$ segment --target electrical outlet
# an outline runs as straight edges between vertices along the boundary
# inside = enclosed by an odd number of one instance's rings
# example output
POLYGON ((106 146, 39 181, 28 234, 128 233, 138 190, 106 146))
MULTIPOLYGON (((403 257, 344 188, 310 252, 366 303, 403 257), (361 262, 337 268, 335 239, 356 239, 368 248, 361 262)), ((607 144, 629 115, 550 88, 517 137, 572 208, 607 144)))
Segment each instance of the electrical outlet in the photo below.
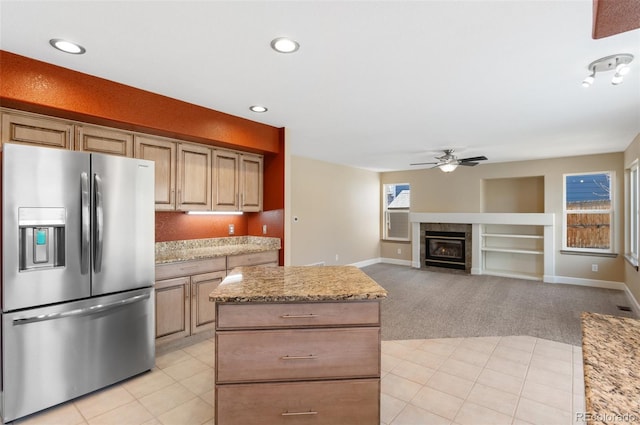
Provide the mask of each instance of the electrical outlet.
POLYGON ((266 235, 267 233, 267 226, 268 225, 264 224, 263 223, 262 230, 263 235, 266 235))
POLYGON ((335 256, 335 260, 336 262, 339 261, 339 256, 337 253, 335 256))
POLYGON ((598 264, 592 264, 592 272, 597 272, 598 270, 598 264))
POLYGON ((229 235, 234 235, 235 231, 235 227, 234 224, 229 224, 228 227, 228 231, 229 235))
POLYGON ((401 254, 402 252, 401 248, 398 248, 397 250, 397 254, 401 254))

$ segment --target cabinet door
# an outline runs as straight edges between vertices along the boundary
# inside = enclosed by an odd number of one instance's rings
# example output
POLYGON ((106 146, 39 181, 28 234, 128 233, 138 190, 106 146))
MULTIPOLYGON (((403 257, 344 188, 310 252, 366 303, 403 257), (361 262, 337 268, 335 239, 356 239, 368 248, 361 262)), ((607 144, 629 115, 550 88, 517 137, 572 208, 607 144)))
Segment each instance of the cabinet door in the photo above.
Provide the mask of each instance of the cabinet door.
POLYGON ((212 167, 213 179, 213 210, 222 211, 239 211, 239 154, 235 152, 215 149, 213 153, 213 163, 212 167))
POLYGON ((2 143, 16 143, 37 145, 47 147, 69 149, 73 149, 73 124, 62 120, 41 116, 2 111, 2 126, 1 139, 2 143))
POLYGON ((78 125, 76 129, 75 149, 81 151, 101 153, 120 156, 129 157, 133 157, 133 135, 130 133, 96 126, 84 125, 78 125))
POLYGON ((141 159, 152 160, 155 164, 155 209, 158 211, 168 211, 175 210, 176 206, 175 198, 176 178, 176 143, 169 140, 159 139, 142 136, 135 136, 135 157, 141 159))
POLYGON ((263 157, 256 155, 242 154, 240 158, 240 194, 241 210, 249 212, 257 212, 262 210, 263 188, 263 157))
POLYGON ((177 210, 211 210, 211 149, 201 146, 182 143, 178 145, 178 160, 177 164, 178 174, 178 189, 177 210))
POLYGON ((189 277, 182 277, 180 278, 170 279, 156 282, 155 286, 156 302, 156 338, 165 341, 186 337, 190 334, 190 281, 189 277))
POLYGON ((225 271, 215 272, 191 276, 191 312, 192 320, 191 333, 195 334, 204 330, 213 329, 215 320, 215 304, 209 300, 209 294, 219 285, 226 275, 225 271))

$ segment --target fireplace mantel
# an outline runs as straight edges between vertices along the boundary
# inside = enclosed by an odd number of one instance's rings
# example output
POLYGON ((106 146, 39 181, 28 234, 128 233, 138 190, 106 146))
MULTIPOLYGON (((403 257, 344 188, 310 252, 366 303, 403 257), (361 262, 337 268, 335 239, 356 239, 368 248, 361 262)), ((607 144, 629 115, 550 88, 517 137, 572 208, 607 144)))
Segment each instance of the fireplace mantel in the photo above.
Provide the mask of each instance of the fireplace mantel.
POLYGON ((544 226, 544 249, 542 254, 544 263, 543 281, 552 281, 555 272, 554 257, 554 231, 555 215, 550 213, 442 213, 414 212, 409 214, 409 220, 412 226, 412 266, 420 269, 420 223, 456 223, 472 225, 472 259, 471 274, 492 274, 483 268, 483 225, 544 226))

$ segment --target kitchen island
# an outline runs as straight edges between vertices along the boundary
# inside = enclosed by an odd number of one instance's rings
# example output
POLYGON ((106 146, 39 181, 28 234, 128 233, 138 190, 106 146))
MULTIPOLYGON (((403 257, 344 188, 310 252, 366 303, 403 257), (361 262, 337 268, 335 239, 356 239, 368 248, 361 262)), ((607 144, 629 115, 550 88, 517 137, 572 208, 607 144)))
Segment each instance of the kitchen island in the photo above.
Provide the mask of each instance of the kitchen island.
POLYGON ((584 417, 588 425, 623 423, 640 423, 640 320, 594 313, 582 313, 583 353, 586 410, 584 417))
POLYGON ((209 300, 216 303, 215 402, 216 423, 230 425, 311 423, 334 424, 380 424, 380 301, 386 297, 386 291, 359 269, 351 266, 285 267, 256 266, 235 268, 210 295, 209 300))

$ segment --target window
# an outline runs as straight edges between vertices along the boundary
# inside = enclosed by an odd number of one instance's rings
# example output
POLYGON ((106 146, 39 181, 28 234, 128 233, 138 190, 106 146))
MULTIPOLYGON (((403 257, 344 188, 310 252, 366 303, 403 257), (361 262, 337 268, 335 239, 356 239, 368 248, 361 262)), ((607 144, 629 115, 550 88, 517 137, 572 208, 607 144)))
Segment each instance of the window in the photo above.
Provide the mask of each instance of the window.
POLYGON ((389 240, 397 240, 406 241, 410 240, 409 212, 410 208, 410 184, 385 184, 383 187, 383 205, 384 209, 383 216, 383 238, 389 240))
POLYGON ((606 172, 575 174, 564 174, 564 224, 563 249, 590 252, 612 252, 612 226, 613 204, 612 183, 614 172, 606 172))
POLYGON ((638 162, 636 161, 627 171, 627 209, 626 214, 627 218, 626 235, 626 254, 634 264, 638 264, 638 244, 640 236, 638 227, 639 221, 639 183, 638 162))

